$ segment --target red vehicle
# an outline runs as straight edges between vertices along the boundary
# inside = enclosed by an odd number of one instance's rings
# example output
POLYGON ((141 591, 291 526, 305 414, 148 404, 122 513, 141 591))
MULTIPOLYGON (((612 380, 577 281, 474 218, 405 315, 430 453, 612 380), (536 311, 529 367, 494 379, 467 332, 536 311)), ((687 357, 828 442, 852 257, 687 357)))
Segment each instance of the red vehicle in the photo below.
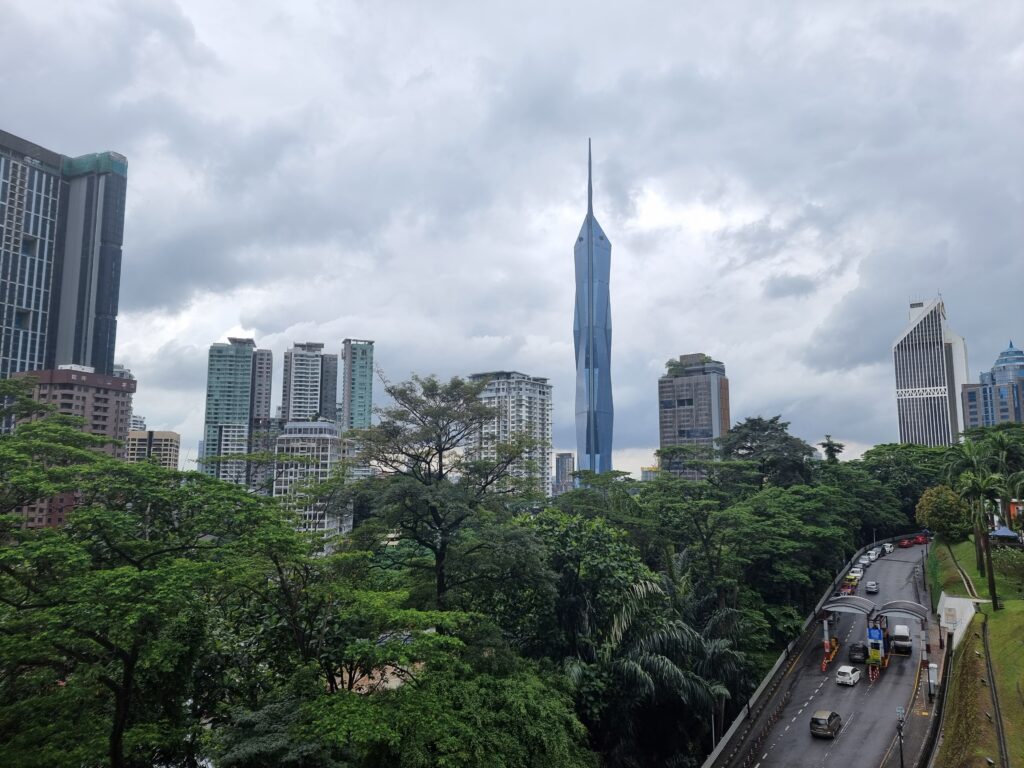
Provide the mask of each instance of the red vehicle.
POLYGON ((927 544, 927 537, 923 534, 917 534, 913 539, 913 544, 918 545, 927 544))
POLYGON ((899 541, 898 546, 900 548, 909 548, 914 545, 911 539, 904 539, 899 541))
POLYGON ((840 587, 840 593, 845 596, 846 595, 853 595, 857 589, 853 585, 849 584, 845 584, 840 587))

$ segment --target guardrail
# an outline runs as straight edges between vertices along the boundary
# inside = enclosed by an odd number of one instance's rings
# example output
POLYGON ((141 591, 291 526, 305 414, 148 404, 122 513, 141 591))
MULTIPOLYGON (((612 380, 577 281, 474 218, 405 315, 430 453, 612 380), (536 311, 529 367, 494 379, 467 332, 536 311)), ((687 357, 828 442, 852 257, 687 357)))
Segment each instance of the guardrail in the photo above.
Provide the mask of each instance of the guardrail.
POLYGON ((774 665, 748 700, 743 710, 739 713, 703 764, 701 768, 726 768, 732 766, 740 755, 749 740, 758 741, 773 723, 769 722, 762 727, 762 732, 751 740, 750 736, 766 706, 789 670, 789 662, 798 659, 816 633, 819 613, 824 605, 838 588, 845 576, 861 556, 872 549, 885 543, 895 543, 907 537, 907 534, 878 540, 857 550, 837 575, 824 595, 804 621, 799 636, 789 643, 774 665), (794 655, 796 649, 800 650, 794 655))

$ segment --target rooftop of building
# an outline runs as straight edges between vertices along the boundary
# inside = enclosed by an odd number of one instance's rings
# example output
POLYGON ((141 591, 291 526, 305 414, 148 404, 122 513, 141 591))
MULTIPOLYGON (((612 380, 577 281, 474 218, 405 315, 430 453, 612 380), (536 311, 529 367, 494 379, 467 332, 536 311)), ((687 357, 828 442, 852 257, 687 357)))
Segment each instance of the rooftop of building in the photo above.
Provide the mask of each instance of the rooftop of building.
POLYGON ((519 372, 513 371, 493 371, 491 372, 474 373, 467 376, 471 381, 490 380, 527 380, 538 383, 546 384, 549 378, 533 376, 519 372))

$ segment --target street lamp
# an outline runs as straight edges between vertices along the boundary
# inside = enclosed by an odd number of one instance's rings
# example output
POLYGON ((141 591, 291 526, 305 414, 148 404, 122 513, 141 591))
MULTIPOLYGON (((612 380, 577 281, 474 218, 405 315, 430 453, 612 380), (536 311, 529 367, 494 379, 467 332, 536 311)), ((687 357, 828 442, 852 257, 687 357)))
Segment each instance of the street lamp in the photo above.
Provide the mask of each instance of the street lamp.
POLYGON ((900 751, 900 768, 904 768, 903 743, 903 730, 905 719, 905 709, 901 706, 896 707, 897 719, 897 728, 900 751))

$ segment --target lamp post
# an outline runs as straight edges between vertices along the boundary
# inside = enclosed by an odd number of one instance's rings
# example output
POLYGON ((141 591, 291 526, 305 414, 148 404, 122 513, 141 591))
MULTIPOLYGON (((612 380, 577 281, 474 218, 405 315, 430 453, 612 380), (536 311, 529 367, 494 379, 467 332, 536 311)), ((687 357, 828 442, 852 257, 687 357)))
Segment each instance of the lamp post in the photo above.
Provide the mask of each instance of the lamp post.
POLYGON ((900 768, 904 768, 903 743, 903 729, 905 718, 905 709, 901 706, 896 708, 897 718, 897 728, 900 752, 900 768))

